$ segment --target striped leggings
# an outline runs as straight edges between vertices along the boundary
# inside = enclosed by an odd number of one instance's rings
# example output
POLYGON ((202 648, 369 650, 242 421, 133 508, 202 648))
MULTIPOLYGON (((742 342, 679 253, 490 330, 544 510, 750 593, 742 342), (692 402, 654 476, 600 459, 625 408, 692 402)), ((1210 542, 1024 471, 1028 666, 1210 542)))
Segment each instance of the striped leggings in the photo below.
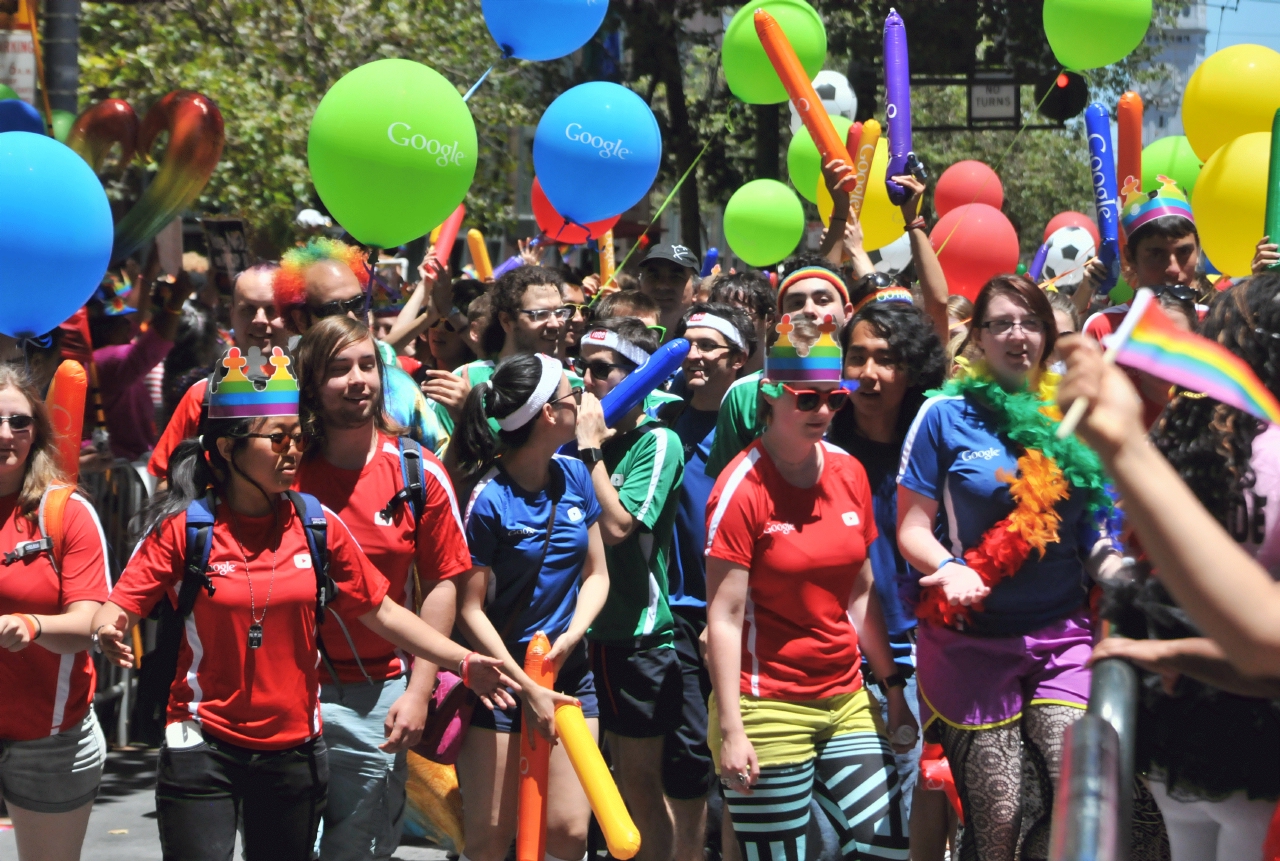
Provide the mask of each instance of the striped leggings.
POLYGON ((725 796, 745 861, 806 861, 807 838, 817 824, 811 822, 811 800, 815 799, 836 833, 844 859, 882 859, 907 860, 909 845, 898 776, 893 755, 886 741, 876 733, 854 733, 835 737, 816 746, 817 757, 804 763, 763 768, 750 796, 726 788, 725 796))

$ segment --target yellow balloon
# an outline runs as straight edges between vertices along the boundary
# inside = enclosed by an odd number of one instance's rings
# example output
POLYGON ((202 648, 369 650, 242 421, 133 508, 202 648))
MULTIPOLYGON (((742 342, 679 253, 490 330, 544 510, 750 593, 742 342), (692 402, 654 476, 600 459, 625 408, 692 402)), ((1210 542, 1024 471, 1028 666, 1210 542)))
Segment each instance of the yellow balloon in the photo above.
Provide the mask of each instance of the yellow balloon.
POLYGON ((1191 77, 1185 89, 1182 104, 1182 117, 1186 135, 1195 153, 1202 161, 1206 161, 1222 146, 1241 135, 1270 130, 1276 110, 1280 108, 1280 53, 1261 45, 1241 44, 1218 51, 1206 59, 1191 77))
POLYGON ((1234 139, 1216 151, 1204 166, 1196 185, 1193 208, 1204 251, 1215 267, 1227 276, 1249 276, 1257 242, 1263 234, 1267 194, 1265 174, 1270 157, 1271 137, 1270 132, 1254 132, 1234 139))
POLYGON ((831 217, 834 209, 834 202, 824 180, 820 178, 817 184, 816 197, 817 205, 821 220, 824 227, 829 226, 831 217))
POLYGON ((889 201, 885 183, 888 160, 888 141, 882 137, 877 146, 868 181, 868 187, 861 215, 861 221, 864 237, 864 247, 868 249, 882 248, 902 236, 905 230, 905 222, 900 208, 889 201))

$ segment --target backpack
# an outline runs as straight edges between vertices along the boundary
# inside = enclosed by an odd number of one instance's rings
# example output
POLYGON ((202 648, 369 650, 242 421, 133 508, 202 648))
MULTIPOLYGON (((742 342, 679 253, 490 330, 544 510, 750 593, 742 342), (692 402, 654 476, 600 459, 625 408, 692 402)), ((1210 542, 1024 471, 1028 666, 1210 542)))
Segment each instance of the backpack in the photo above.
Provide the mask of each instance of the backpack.
MULTIPOLYGON (((200 591, 215 594, 216 586, 208 571, 215 514, 215 500, 210 494, 192 501, 187 508, 186 537, 182 583, 179 589, 177 609, 167 600, 159 600, 151 616, 159 621, 155 647, 142 658, 136 699, 131 715, 132 737, 148 745, 159 745, 163 739, 170 688, 175 677, 185 621, 191 613, 200 591)), ((325 607, 336 595, 336 586, 328 575, 327 522, 321 503, 313 496, 290 491, 285 492, 303 526, 316 575, 316 639, 323 658, 329 664, 318 634, 325 617, 325 607)))
POLYGON ((55 572, 61 573, 61 566, 65 551, 64 517, 67 503, 76 489, 74 485, 49 485, 43 494, 39 508, 37 525, 41 535, 40 539, 20 543, 12 551, 5 553, 0 564, 9 565, 40 553, 49 553, 55 572))
POLYGON ((426 495, 423 481, 424 473, 422 459, 422 446, 415 440, 408 437, 398 437, 398 446, 403 482, 403 487, 388 502, 380 513, 389 522, 394 515, 397 505, 404 503, 409 505, 415 525, 418 521, 426 507, 426 495))

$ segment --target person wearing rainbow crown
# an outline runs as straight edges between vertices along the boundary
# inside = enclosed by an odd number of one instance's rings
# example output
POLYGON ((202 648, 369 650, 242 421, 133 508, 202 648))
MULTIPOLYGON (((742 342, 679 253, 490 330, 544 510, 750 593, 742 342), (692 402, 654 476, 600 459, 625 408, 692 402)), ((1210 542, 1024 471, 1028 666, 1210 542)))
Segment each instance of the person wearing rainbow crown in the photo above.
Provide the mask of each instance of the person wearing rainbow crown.
POLYGON ((781 336, 767 355, 762 389, 765 432, 724 468, 707 503, 708 660, 714 692, 710 706, 709 743, 744 858, 774 861, 802 858, 815 794, 848 858, 902 859, 909 847, 893 750, 910 751, 918 733, 891 650, 868 552, 878 534, 866 472, 854 457, 823 440, 833 416, 849 399, 841 384, 842 356, 832 336, 837 326, 829 314, 821 326, 786 314, 776 329, 781 336), (860 672, 863 654, 888 692, 889 732, 860 672))
POLYGON ((1097 456, 1074 437, 1056 439, 1055 375, 1045 370, 1057 336, 1053 312, 1044 293, 1025 276, 998 276, 986 284, 975 300, 973 326, 967 338, 982 354, 969 373, 951 381, 924 402, 904 442, 899 475, 898 545, 906 561, 919 573, 917 673, 920 708, 928 736, 940 737, 963 804, 966 827, 959 858, 992 861, 1046 857, 1053 792, 1060 768, 1063 733, 1088 703, 1093 632, 1087 604, 1091 577, 1119 563, 1102 517, 1112 509, 1097 456), (1037 778, 1024 787, 1024 764, 1037 778))
POLYGON ((176 646, 177 658, 159 763, 156 805, 164 858, 186 861, 225 861, 233 851, 239 819, 247 861, 308 861, 327 799, 328 766, 319 706, 318 627, 327 610, 362 623, 382 638, 432 663, 458 668, 465 683, 488 702, 508 705, 512 699, 499 685, 512 683, 498 670, 499 661, 466 651, 387 596, 388 581, 372 566, 340 518, 313 498, 291 492, 303 443, 298 414, 299 390, 286 352, 275 346, 265 363, 256 348, 247 357, 234 347, 219 362, 225 373, 213 386, 199 438, 181 443, 170 460, 170 486, 144 511, 145 535, 105 604, 93 615, 91 640, 116 665, 134 666, 127 632, 162 599, 176 603, 178 609, 161 628, 161 640, 176 646), (199 565, 200 548, 207 548, 207 564, 199 565))

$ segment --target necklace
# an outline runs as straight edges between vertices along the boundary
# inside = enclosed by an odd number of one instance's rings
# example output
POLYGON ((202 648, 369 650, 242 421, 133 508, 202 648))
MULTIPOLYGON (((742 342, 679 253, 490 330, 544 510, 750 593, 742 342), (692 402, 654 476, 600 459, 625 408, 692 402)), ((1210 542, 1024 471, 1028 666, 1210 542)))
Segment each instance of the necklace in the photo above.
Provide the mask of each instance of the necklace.
MULTIPOLYGON (((272 547, 272 566, 268 590, 261 617, 257 615, 253 584, 246 552, 233 527, 231 533, 244 562, 246 578, 249 587, 251 608, 251 624, 248 630, 248 647, 255 650, 261 647, 263 642, 263 627, 262 623, 268 610, 273 590, 277 559, 275 547, 272 547)), ((232 522, 236 521, 236 516, 232 513, 232 522)))

